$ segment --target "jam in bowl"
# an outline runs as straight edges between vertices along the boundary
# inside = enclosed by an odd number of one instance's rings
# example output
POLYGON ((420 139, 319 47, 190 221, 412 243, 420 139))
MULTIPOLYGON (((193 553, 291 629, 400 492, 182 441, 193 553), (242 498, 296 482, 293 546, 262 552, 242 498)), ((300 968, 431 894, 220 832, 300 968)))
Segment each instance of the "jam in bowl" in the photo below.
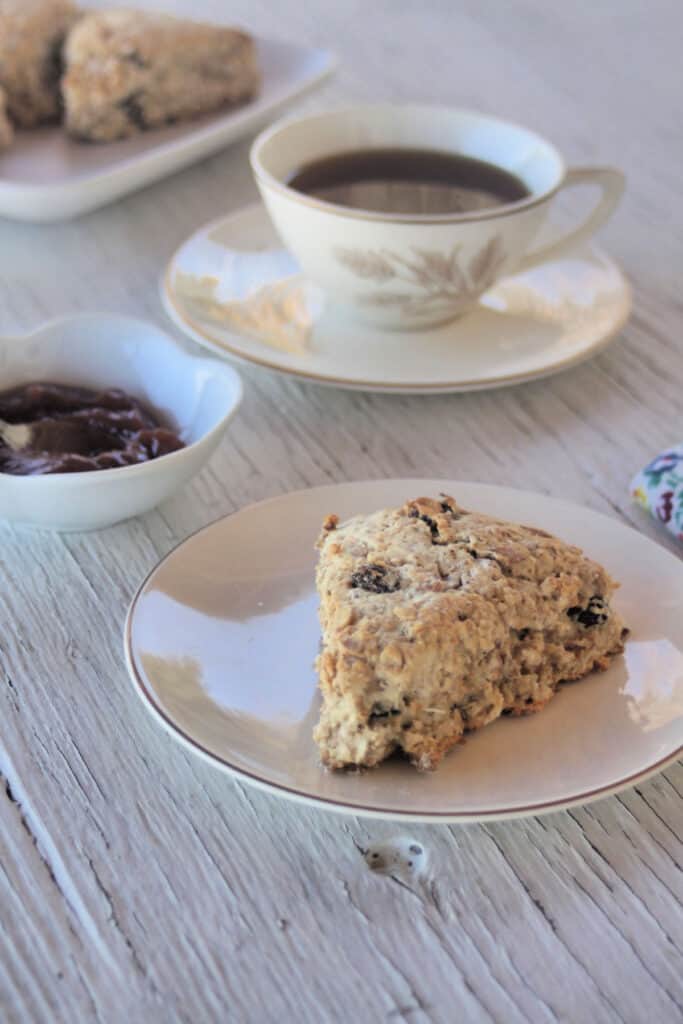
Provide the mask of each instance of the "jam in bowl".
POLYGON ((150 510, 185 485, 203 467, 220 442, 240 402, 242 391, 239 375, 223 361, 195 356, 155 324, 112 314, 85 314, 53 320, 25 337, 0 338, 0 519, 31 526, 66 531, 101 528, 150 510))
POLYGON ((16 475, 32 475, 79 472, 118 468, 152 460, 184 447, 184 443, 170 426, 163 425, 160 415, 120 389, 96 390, 64 384, 33 382, 0 393, 0 472, 16 475))

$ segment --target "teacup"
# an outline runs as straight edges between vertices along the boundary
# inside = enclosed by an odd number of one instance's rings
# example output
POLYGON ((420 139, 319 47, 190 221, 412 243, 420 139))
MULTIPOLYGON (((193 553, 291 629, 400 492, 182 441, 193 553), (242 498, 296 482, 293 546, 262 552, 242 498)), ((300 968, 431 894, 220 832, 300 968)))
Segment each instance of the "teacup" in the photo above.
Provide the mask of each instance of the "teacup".
POLYGON ((250 160, 256 182, 277 231, 307 277, 320 286, 333 301, 347 308, 355 317, 388 329, 418 329, 453 319, 468 310, 500 278, 556 257, 569 245, 586 240, 609 218, 623 193, 624 177, 617 169, 597 167, 568 168, 551 143, 524 127, 479 113, 441 107, 382 104, 335 110, 281 121, 262 132, 252 146, 250 160), (467 212, 406 214, 361 210, 329 202, 289 187, 287 183, 298 169, 322 158, 365 149, 399 147, 453 152, 487 162, 517 176, 529 194, 518 201, 467 212), (586 184, 599 186, 602 194, 584 220, 548 244, 532 249, 533 242, 557 194, 565 188, 586 184))

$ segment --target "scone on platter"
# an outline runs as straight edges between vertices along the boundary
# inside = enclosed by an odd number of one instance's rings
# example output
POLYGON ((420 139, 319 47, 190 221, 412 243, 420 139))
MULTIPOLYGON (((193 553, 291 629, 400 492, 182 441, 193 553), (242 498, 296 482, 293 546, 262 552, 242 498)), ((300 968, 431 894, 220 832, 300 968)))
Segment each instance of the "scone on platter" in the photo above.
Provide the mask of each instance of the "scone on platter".
POLYGON ((59 83, 62 69, 61 58, 62 45, 67 32, 78 16, 77 7, 69 0, 0 0, 0 83, 6 94, 8 115, 17 126, 27 128, 58 119, 61 111, 61 104, 59 83))
POLYGON ((331 768, 373 766, 400 749, 418 769, 432 770, 466 732, 480 728, 505 713, 518 715, 541 710, 561 684, 608 667, 611 658, 622 651, 627 629, 611 601, 617 586, 605 570, 576 548, 539 529, 513 524, 460 508, 451 496, 411 500, 403 506, 353 518, 341 525, 333 515, 323 525, 317 574, 323 644, 317 663, 323 708, 314 734, 323 764, 331 768))
POLYGON ((167 15, 129 10, 108 10, 84 15, 70 33, 64 48, 66 69, 62 82, 66 129, 71 136, 87 141, 104 142, 120 139, 248 100, 258 92, 260 79, 254 41, 246 34, 235 29, 181 20, 167 15))
POLYGON ((9 119, 7 111, 7 101, 5 92, 0 86, 0 151, 9 147, 12 143, 14 134, 13 127, 9 119))

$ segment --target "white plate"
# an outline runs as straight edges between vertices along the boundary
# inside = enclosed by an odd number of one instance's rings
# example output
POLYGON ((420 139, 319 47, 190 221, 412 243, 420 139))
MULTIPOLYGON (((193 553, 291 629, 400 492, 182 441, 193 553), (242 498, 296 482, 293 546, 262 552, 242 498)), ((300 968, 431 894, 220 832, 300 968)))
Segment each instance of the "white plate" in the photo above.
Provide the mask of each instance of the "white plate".
POLYGON ((561 371, 597 353, 618 333, 630 313, 630 288, 616 264, 594 243, 568 250, 565 257, 497 283, 474 311, 449 324, 423 332, 388 332, 355 323, 326 303, 321 292, 298 275, 298 266, 280 243, 263 205, 258 203, 203 227, 178 249, 169 263, 161 283, 162 303, 173 322, 191 338, 213 351, 318 383, 361 390, 413 393, 470 391, 519 383, 561 371))
POLYGON ((258 38, 259 58, 263 72, 263 84, 259 97, 243 106, 189 123, 147 132, 128 140, 107 144, 80 143, 69 139, 61 127, 54 126, 18 133, 14 145, 0 157, 0 216, 26 221, 49 222, 79 215, 120 197, 206 156, 267 123, 284 105, 314 86, 332 72, 336 61, 329 52, 258 38))
POLYGON ((168 556, 149 576, 133 601, 126 627, 126 653, 132 678, 145 705, 175 738, 222 769, 271 792, 337 811, 386 817, 441 821, 487 820, 536 814, 593 800, 639 782, 680 756, 683 743, 683 563, 656 544, 614 520, 584 508, 536 494, 486 485, 437 480, 392 480, 337 485, 293 493, 251 506, 198 532, 168 556), (334 511, 343 517, 401 503, 410 496, 449 491, 467 507, 545 528, 584 548, 622 582, 617 605, 633 631, 624 654, 606 671, 564 688, 541 714, 519 719, 501 719, 474 735, 449 755, 435 774, 421 774, 405 762, 391 760, 364 774, 326 773, 320 766, 311 733, 319 708, 313 664, 320 643, 313 575, 316 556, 313 546, 324 515, 334 511))

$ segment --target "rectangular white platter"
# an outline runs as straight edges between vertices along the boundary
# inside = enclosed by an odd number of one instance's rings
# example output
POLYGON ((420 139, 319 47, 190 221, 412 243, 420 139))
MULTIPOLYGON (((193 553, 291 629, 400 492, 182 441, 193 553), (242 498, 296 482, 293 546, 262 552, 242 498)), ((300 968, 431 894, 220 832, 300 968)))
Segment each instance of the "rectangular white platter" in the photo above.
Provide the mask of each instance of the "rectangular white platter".
POLYGON ((284 106, 319 83, 334 70, 337 62, 330 52, 261 38, 257 40, 263 76, 262 88, 258 97, 245 105, 191 122, 148 132, 131 139, 107 144, 91 144, 70 140, 59 125, 18 132, 14 145, 0 157, 0 216, 22 221, 47 222, 67 219, 90 211, 203 158, 271 121, 284 106))

